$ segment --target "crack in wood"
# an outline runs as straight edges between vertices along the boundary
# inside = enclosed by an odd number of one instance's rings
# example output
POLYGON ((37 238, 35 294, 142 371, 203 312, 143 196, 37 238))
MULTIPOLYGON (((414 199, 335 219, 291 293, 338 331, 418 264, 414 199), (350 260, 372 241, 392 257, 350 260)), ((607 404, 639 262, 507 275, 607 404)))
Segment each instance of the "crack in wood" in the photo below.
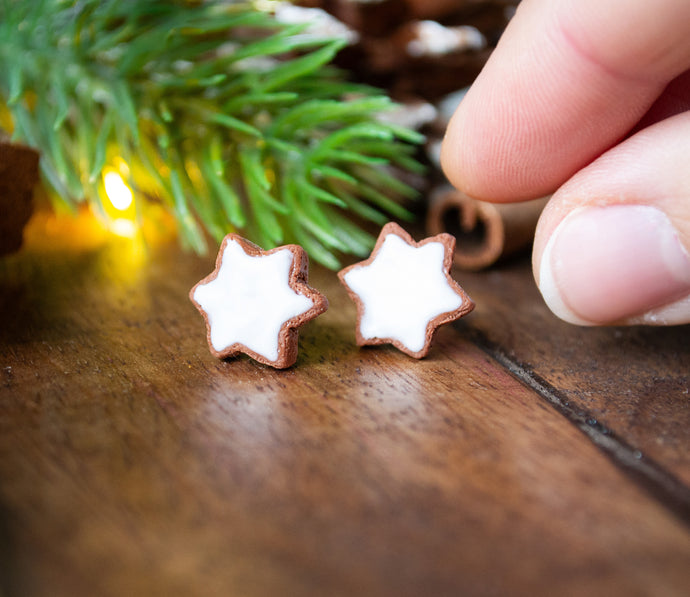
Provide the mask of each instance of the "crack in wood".
POLYGON ((494 359, 512 375, 539 395, 552 407, 571 422, 622 470, 686 525, 690 527, 690 489, 675 476, 654 460, 650 458, 621 438, 611 429, 607 427, 579 405, 573 405, 564 394, 524 363, 509 355, 496 343, 492 341, 480 330, 470 329, 468 334, 473 343, 494 359))

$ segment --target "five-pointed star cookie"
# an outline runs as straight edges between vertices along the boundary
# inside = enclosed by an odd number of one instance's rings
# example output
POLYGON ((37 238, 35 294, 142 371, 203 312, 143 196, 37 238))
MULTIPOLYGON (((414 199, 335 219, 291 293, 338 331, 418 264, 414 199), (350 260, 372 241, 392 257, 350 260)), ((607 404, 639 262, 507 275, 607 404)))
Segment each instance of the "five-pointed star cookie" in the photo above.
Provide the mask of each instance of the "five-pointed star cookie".
POLYGON ((450 276, 455 240, 454 236, 444 233, 428 238, 418 243, 398 225, 392 222, 384 225, 370 258, 339 271, 338 276, 357 306, 357 318, 356 337, 358 346, 390 343, 414 358, 422 358, 428 353, 433 335, 437 327, 461 317, 473 310, 474 304, 464 291, 450 276))
POLYGON ((190 298, 206 321, 208 342, 212 353, 220 359, 244 353, 260 362, 278 368, 290 367, 296 361, 298 348, 298 328, 328 309, 327 298, 307 284, 308 258, 303 249, 296 245, 288 245, 265 251, 236 234, 230 234, 222 241, 214 271, 191 289, 190 298))

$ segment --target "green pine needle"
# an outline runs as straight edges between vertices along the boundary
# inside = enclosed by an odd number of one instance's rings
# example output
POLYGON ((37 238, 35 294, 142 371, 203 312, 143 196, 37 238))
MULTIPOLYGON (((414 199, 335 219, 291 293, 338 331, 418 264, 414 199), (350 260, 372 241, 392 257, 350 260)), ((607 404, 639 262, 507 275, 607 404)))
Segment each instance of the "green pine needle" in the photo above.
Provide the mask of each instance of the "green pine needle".
POLYGON ((129 165, 129 184, 143 197, 162 202, 176 218, 183 243, 199 252, 206 250, 206 232, 218 240, 229 231, 238 231, 266 248, 285 242, 301 243, 314 259, 334 269, 340 266, 336 253, 367 254, 375 239, 356 224, 352 217, 382 224, 389 217, 410 218, 404 205, 416 192, 396 177, 395 168, 419 171, 414 145, 422 141, 420 134, 382 121, 378 116, 395 105, 374 88, 348 82, 344 73, 329 64, 345 42, 305 35, 303 25, 283 25, 248 1, 92 0, 0 1, 0 123, 10 121, 13 138, 40 149, 43 179, 58 203, 72 208, 86 200, 102 211, 100 191, 103 171, 119 158, 129 165))

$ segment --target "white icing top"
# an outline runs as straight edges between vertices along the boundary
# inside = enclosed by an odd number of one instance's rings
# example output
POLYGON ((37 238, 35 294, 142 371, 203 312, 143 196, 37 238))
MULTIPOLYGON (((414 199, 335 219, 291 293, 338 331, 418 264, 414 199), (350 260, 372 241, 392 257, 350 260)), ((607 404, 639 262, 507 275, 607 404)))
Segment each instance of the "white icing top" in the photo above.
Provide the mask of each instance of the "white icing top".
POLYGON ((426 330, 430 321, 441 314, 454 311, 462 306, 463 300, 451 287, 446 277, 443 267, 445 248, 441 242, 431 242, 417 248, 409 245, 396 234, 388 234, 370 265, 352 268, 344 276, 344 280, 351 290, 358 295, 363 305, 363 312, 360 324, 360 333, 364 339, 385 338, 397 340, 413 352, 422 350, 426 342, 426 330))
POLYGON ((226 245, 217 277, 208 283, 199 285, 194 292, 194 299, 203 309, 208 317, 211 343, 215 350, 220 351, 237 342, 273 362, 278 359, 278 335, 283 323, 304 313, 313 307, 313 300, 294 291, 289 285, 289 276, 294 257, 290 250, 279 250, 269 255, 253 256, 247 255, 237 241, 231 240, 226 245))
POLYGON ((309 25, 303 35, 314 39, 329 38, 340 38, 345 40, 350 44, 357 43, 360 38, 359 33, 352 29, 323 9, 296 6, 288 2, 280 2, 275 5, 275 17, 278 22, 286 24, 304 24, 309 25))
POLYGON ((486 40, 479 30, 471 26, 446 27, 434 21, 428 20, 414 22, 413 28, 415 37, 407 43, 407 53, 412 57, 431 56, 438 56, 465 50, 482 50, 486 45, 486 40))

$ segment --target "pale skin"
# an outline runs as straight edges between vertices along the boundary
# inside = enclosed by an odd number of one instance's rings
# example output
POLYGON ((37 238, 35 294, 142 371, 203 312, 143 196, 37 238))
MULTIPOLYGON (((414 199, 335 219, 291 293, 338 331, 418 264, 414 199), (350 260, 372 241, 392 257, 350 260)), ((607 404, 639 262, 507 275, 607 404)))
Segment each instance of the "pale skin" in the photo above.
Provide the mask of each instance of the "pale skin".
POLYGON ((523 0, 494 53, 459 107, 448 128, 441 159, 449 181, 472 197, 497 202, 513 202, 553 194, 536 230, 533 257, 534 276, 547 303, 558 317, 580 325, 628 324, 637 323, 664 325, 690 323, 690 1, 678 0, 523 0))

